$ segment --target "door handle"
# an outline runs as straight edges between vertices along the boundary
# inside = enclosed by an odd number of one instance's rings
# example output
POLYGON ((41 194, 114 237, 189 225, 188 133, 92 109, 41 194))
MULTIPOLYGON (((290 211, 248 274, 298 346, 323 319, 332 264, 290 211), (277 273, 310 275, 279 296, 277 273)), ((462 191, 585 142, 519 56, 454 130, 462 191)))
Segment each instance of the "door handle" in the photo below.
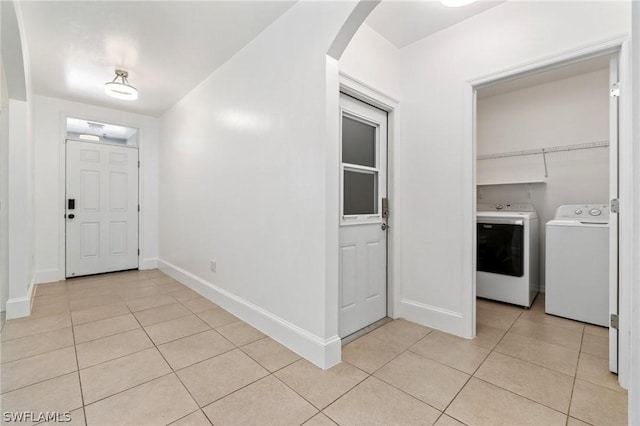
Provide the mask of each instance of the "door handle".
POLYGON ((68 214, 68 216, 66 216, 70 219, 73 219, 75 216, 73 213, 72 214, 68 214))
POLYGON ((386 225, 388 224, 383 222, 381 225, 381 229, 384 231, 386 231, 389 227, 389 225, 386 225))

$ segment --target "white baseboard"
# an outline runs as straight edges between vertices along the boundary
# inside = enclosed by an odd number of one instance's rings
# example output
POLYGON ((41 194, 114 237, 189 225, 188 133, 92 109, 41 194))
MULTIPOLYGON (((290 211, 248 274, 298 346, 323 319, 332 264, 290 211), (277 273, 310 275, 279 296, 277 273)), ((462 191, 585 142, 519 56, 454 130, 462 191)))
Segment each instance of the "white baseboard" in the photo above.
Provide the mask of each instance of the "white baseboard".
POLYGON ((157 257, 155 258, 148 258, 142 259, 139 263, 139 270, 143 270, 154 269, 158 268, 158 259, 157 257))
POLYGON ((460 337, 471 338, 471 336, 465 335, 465 324, 461 313, 448 310, 432 306, 418 302, 406 299, 401 299, 402 318, 428 327, 437 329, 460 337))
POLYGON ((48 283, 60 281, 65 280, 64 271, 57 269, 50 269, 46 270, 42 270, 36 271, 35 276, 36 276, 35 283, 38 284, 48 283))
POLYGON ((28 288, 27 295, 23 297, 11 298, 7 300, 6 307, 6 320, 29 316, 31 313, 31 309, 35 292, 35 273, 28 288))
POLYGON ((341 340, 337 335, 327 339, 318 336, 291 323, 286 320, 199 277, 181 268, 162 259, 158 259, 158 268, 165 273, 217 304, 309 361, 321 368, 327 369, 341 362, 341 340))

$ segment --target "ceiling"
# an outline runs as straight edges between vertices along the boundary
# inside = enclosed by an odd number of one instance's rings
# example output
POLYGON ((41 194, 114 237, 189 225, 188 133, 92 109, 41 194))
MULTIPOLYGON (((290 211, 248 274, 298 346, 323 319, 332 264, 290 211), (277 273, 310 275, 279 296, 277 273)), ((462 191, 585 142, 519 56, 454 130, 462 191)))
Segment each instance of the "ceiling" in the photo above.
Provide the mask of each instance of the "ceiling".
POLYGON ((500 4, 505 1, 478 1, 465 6, 454 8, 445 6, 436 0, 411 1, 397 0, 382 0, 369 16, 366 23, 397 47, 401 48, 421 39, 487 10, 500 4))
POLYGON ((26 1, 20 2, 32 74, 33 90, 36 94, 66 99, 156 116, 168 109, 247 44, 288 9, 294 1, 55 1, 26 1), (104 92, 104 83, 113 79, 116 67, 129 71, 129 83, 139 90, 139 99, 134 102, 110 98, 104 92))
POLYGON ((514 91, 528 88, 596 71, 607 70, 609 66, 610 55, 605 55, 570 64, 560 67, 526 76, 483 88, 479 89, 477 93, 478 100, 514 91))

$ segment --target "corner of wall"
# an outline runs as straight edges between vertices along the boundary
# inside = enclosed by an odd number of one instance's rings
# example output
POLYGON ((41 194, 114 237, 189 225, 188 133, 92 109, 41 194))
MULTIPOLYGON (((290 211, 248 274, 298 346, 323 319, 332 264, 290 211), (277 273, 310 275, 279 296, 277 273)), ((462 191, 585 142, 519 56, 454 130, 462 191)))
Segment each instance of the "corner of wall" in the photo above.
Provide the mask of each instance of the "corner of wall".
POLYGON ((466 338, 472 338, 472 335, 468 335, 467 318, 460 313, 429 305, 404 298, 400 300, 401 310, 401 317, 409 321, 447 332, 452 334, 466 338))
POLYGON ((11 298, 7 301, 6 306, 6 318, 7 320, 19 318, 24 317, 31 315, 31 310, 35 293, 35 273, 32 280, 31 280, 27 294, 25 297, 11 298))
POLYGON ((34 275, 35 275, 35 284, 39 284, 55 282, 65 280, 64 271, 57 269, 49 269, 45 270, 37 270, 34 275))
POLYGON ((327 369, 341 362, 341 339, 336 335, 325 339, 299 327, 274 314, 207 281, 173 264, 162 259, 158 259, 158 267, 162 271, 236 316, 311 362, 321 368, 327 369))
POLYGON ((154 269, 158 268, 158 259, 159 258, 156 257, 152 258, 145 258, 140 261, 139 266, 139 270, 143 270, 154 269))

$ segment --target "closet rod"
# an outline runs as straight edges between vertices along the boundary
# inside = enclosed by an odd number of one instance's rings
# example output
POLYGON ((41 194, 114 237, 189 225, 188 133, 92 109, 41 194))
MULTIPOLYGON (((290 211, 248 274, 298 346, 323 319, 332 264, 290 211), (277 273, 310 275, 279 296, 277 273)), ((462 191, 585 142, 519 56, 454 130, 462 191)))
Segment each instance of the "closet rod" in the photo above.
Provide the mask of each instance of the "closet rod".
POLYGON ((540 155, 555 152, 559 152, 579 150, 609 147, 609 141, 599 141, 601 142, 596 142, 580 144, 568 145, 527 150, 490 154, 477 156, 477 160, 483 160, 521 156, 534 155, 540 155))

